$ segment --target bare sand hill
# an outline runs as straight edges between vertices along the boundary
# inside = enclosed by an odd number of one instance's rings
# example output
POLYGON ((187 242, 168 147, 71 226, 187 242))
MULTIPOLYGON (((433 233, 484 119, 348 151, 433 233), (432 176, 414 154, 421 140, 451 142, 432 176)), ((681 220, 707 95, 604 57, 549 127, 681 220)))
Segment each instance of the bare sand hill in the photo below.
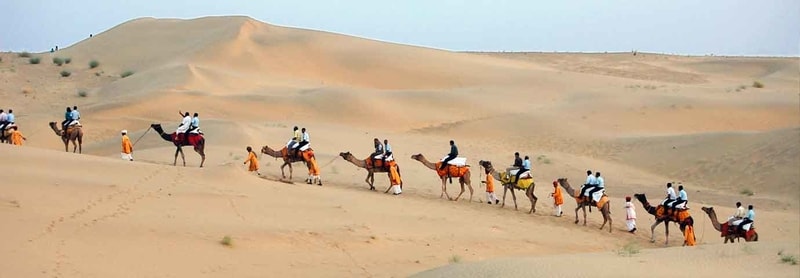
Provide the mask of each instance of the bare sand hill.
MULTIPOLYGON (((0 53, 0 108, 13 108, 27 141, 23 148, 0 146, 0 167, 4 167, 0 214, 8 223, 0 231, 9 244, 0 245, 1 268, 19 277, 160 276, 334 276, 405 276, 457 260, 465 261, 534 256, 536 261, 563 263, 541 273, 558 276, 577 260, 592 259, 615 266, 630 261, 611 252, 633 242, 646 249, 641 256, 645 267, 665 267, 648 258, 685 255, 726 273, 750 277, 730 266, 746 258, 716 259, 716 252, 737 252, 743 244, 725 248, 701 206, 714 206, 721 217, 731 214, 736 201, 757 206, 760 244, 754 246, 759 267, 771 267, 777 276, 797 274, 797 266, 781 265, 772 250, 787 244, 786 253, 796 255, 800 240, 798 128, 800 71, 797 58, 688 57, 650 54, 457 53, 374 41, 337 34, 269 25, 246 17, 212 17, 189 20, 135 19, 55 53, 35 53, 43 62, 36 66, 14 53, 0 53), (644 192, 653 200, 661 199, 666 181, 682 181, 689 190, 700 248, 664 248, 664 226, 655 230, 656 243, 649 243, 652 218, 638 205, 640 232, 633 236, 624 231, 623 197, 644 192), (282 148, 295 125, 308 128, 322 169, 323 188, 279 183, 281 161, 261 155, 261 179, 244 171, 245 146, 282 148), (612 201, 613 233, 597 230, 602 220, 596 211, 590 215, 587 227, 573 224, 575 203, 567 198, 564 218, 550 217, 550 182, 562 176, 579 185, 587 168, 603 172, 612 201), (531 205, 521 193, 516 213, 509 195, 506 208, 486 204, 477 160, 491 160, 497 165, 510 164, 515 150, 532 157, 539 200, 534 216, 525 213, 531 205), (346 150, 363 159, 371 152, 373 137, 390 139, 404 178, 404 195, 393 197, 366 190, 365 172, 337 156, 346 150), (440 185, 435 173, 409 157, 419 152, 434 160, 446 153, 451 138, 472 164, 473 203, 466 192, 458 203, 439 199, 440 185), (200 113, 207 142, 207 167, 198 170, 199 156, 185 147, 188 168, 172 167, 174 147, 147 129, 152 122, 162 123, 170 133, 179 121, 178 110, 200 113), (84 125, 83 155, 64 154, 61 141, 46 124, 62 118, 64 106, 79 105, 84 125), (119 132, 127 128, 136 143, 133 163, 119 161, 119 132), (52 57, 70 57, 72 62, 61 67, 51 64, 52 57), (233 249, 217 243, 226 234, 234 239, 233 249), (101 63, 96 69, 87 68, 93 58, 101 63), (135 73, 123 79, 119 74, 129 69, 135 73), (65 69, 71 71, 71 77, 58 76, 65 69), (756 80, 765 87, 751 87, 756 80)), ((668 246, 679 247, 683 239, 673 225, 668 246)), ((384 191, 389 181, 378 173, 375 186, 384 191)), ((306 172, 297 163, 293 181, 300 182, 306 172)), ((510 271, 516 266, 485 262, 510 271)), ((447 185, 451 195, 459 186, 447 185)))

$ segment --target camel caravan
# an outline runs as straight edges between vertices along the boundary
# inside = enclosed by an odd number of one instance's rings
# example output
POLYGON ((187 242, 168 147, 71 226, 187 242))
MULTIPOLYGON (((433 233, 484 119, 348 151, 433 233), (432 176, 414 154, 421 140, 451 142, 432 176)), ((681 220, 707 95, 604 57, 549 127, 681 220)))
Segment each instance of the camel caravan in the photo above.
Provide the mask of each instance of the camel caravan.
MULTIPOLYGON (((538 198, 534 192, 536 187, 529 157, 522 158, 516 152, 513 165, 504 169, 497 169, 491 161, 481 159, 478 163, 487 177, 480 182, 486 186, 488 204, 500 204, 494 193, 494 181, 498 181, 503 188, 501 208, 505 206, 506 194, 511 191, 514 209, 518 210, 516 191, 523 191, 531 205, 528 214, 535 214, 538 198)), ((554 197, 555 216, 561 216, 562 193, 559 186, 576 201, 574 224, 580 224, 578 211, 583 210, 583 226, 587 225, 587 208, 591 214, 593 206, 601 212, 603 222, 598 229, 603 230, 608 224, 608 233, 612 232, 611 202, 605 191, 605 182, 599 172, 593 173, 590 169, 585 183, 578 188, 572 187, 567 178, 560 178, 553 182, 555 191, 549 195, 554 197)), ((695 246, 694 221, 689 211, 687 194, 682 185, 678 186, 678 193, 672 187, 672 183, 667 183, 667 197, 657 205, 652 205, 644 194, 634 194, 635 198, 656 221, 651 227, 651 242, 655 242, 655 228, 663 222, 665 227, 665 244, 669 244, 669 222, 677 223, 684 238, 684 246, 695 246)), ((457 202, 469 188, 469 202, 473 200, 474 190, 471 183, 471 171, 466 158, 459 155, 455 142, 451 140, 449 153, 439 160, 431 161, 421 154, 412 154, 411 159, 418 161, 435 172, 441 183, 441 197, 457 202), (453 178, 457 179, 461 190, 454 198, 447 192, 447 184, 452 182, 453 178)), ((395 159, 389 141, 374 138, 375 151, 363 159, 359 159, 348 151, 339 153, 339 157, 366 171, 365 183, 375 191, 375 173, 387 173, 389 185, 384 192, 399 195, 403 192, 403 183, 399 165, 395 159)), ((280 166, 282 179, 287 179, 284 167, 289 166, 288 181, 293 178, 293 163, 304 163, 309 172, 305 183, 321 185, 320 170, 306 128, 299 129, 295 125, 292 137, 287 144, 278 150, 264 144, 260 152, 276 159, 282 159, 284 163, 280 166)), ((186 161, 182 147, 191 146, 201 157, 200 167, 205 166, 205 138, 199 127, 199 114, 178 111, 183 119, 174 132, 167 134, 161 124, 154 122, 146 132, 152 129, 164 140, 171 143, 176 147, 172 166, 177 166, 177 158, 179 154, 185 167, 186 161)), ((713 207, 702 207, 702 211, 706 213, 725 243, 737 241, 758 241, 758 235, 753 224, 755 215, 752 204, 747 211, 738 202, 736 213, 723 223, 719 221, 713 207)), ((69 153, 69 142, 73 143, 73 152, 82 153, 83 131, 77 106, 67 107, 62 123, 50 122, 49 126, 65 145, 65 151, 69 153)), ((22 141, 27 140, 19 130, 12 110, 4 111, 0 108, 0 143, 22 145, 22 141)), ((635 233, 635 211, 629 195, 626 199, 626 222, 630 233, 635 233)), ((131 154, 133 145, 127 137, 127 131, 123 129, 123 159, 133 161, 131 154)), ((250 171, 258 171, 258 161, 253 151, 248 147, 251 162, 250 171)))

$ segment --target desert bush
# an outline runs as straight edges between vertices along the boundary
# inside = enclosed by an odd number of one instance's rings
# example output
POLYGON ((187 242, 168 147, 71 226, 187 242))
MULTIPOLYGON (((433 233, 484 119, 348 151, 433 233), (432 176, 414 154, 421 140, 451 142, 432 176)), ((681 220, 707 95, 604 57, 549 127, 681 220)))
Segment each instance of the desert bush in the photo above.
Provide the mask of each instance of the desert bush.
POLYGON ((630 241, 632 242, 629 242, 623 246, 618 250, 617 249, 617 254, 621 256, 630 257, 636 254, 640 253, 641 249, 636 242, 630 241))
POLYGON ((84 90, 79 90, 78 92, 78 96, 81 97, 87 97, 88 95, 88 93, 84 90))
POLYGON ((740 191, 740 194, 748 196, 753 196, 754 194, 754 193, 751 189, 747 188, 745 188, 740 191))
POLYGON ((71 72, 66 70, 64 70, 60 72, 60 75, 63 77, 69 77, 71 74, 71 72))
POLYGON ((58 57, 54 57, 52 60, 54 64, 59 65, 57 66, 62 66, 64 63, 64 59, 58 57))
POLYGON ((40 62, 40 58, 36 57, 33 57, 29 58, 29 63, 32 64, 39 64, 40 62))
POLYGON ((19 57, 26 58, 31 57, 31 54, 28 52, 23 52, 18 54, 19 57))
POLYGON ((459 255, 452 255, 449 260, 451 264, 452 263, 459 263, 463 260, 462 259, 459 255))
POLYGON ((763 88, 764 86, 761 82, 757 81, 754 81, 752 87, 757 88, 763 88))
POLYGON ((71 62, 71 58, 67 57, 69 58, 64 58, 64 63, 66 64, 70 64, 71 62))
POLYGON ((99 62, 95 60, 93 60, 89 62, 89 66, 92 70, 93 69, 99 66, 99 62))
POLYGON ((120 77, 123 78, 130 76, 134 74, 134 72, 130 70, 129 70, 127 71, 126 71, 120 74, 120 77))
POLYGON ((233 244, 232 239, 231 237, 226 235, 226 236, 222 237, 224 238, 220 241, 220 245, 221 244, 225 246, 231 247, 233 244))

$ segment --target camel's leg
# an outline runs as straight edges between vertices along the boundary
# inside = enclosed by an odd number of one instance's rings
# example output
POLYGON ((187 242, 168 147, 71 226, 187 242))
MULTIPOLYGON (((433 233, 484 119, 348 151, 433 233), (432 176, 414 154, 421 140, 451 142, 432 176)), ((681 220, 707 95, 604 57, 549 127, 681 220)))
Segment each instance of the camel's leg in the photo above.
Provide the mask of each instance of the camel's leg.
POLYGON ((289 179, 292 180, 293 174, 293 167, 291 163, 291 162, 288 163, 290 174, 289 179))
POLYGON ((441 198, 443 194, 448 200, 452 200, 452 199, 447 192, 446 187, 446 178, 441 178, 442 185, 442 195, 441 194, 440 197, 441 198))
POLYGON ((613 220, 610 214, 611 214, 610 204, 608 203, 606 203, 604 215, 608 216, 607 217, 609 228, 609 233, 611 233, 613 220))
POLYGON ((668 222, 665 222, 665 236, 666 240, 665 241, 665 245, 668 245, 669 239, 669 227, 668 222))
POLYGON ((583 206, 582 208, 584 218, 582 219, 584 220, 583 223, 584 226, 587 226, 587 216, 586 207, 588 206, 583 206))
POLYGON ((660 220, 656 220, 656 222, 652 225, 651 226, 651 237, 650 242, 653 243, 655 242, 655 236, 654 232, 656 227, 663 221, 660 220))
POLYGON ((454 201, 458 201, 458 200, 462 195, 465 192, 464 181, 462 178, 459 178, 460 191, 458 195, 454 200, 454 201))
MULTIPOLYGON (((608 221, 609 221, 609 217, 608 213, 607 208, 605 205, 604 208, 600 210, 600 211, 603 216, 603 223, 600 227, 599 229, 602 230, 605 226, 608 221)), ((609 226, 610 228, 610 225, 609 226)))
POLYGON ((474 191, 473 187, 471 185, 471 180, 465 178, 465 182, 467 185, 469 189, 470 193, 470 203, 471 203, 473 199, 474 191))
POLYGON ((501 208, 504 208, 505 205, 506 193, 509 190, 508 185, 504 184, 503 183, 503 188, 504 188, 503 192, 501 208))
POLYGON ((173 166, 176 166, 177 160, 178 155, 180 151, 180 147, 177 147, 176 150, 174 158, 173 166))
POLYGON ((206 158, 203 150, 201 150, 195 149, 195 151, 199 153, 201 156, 201 161, 200 168, 202 168, 204 164, 205 158, 206 158))
POLYGON ((515 210, 518 210, 518 207, 515 193, 515 189, 513 188, 510 189, 512 197, 512 198, 514 202, 515 208, 515 210))
POLYGON ((68 139, 64 139, 63 141, 65 146, 65 152, 68 152, 68 147, 69 143, 68 139))
POLYGON ((182 152, 182 148, 178 148, 180 149, 180 153, 182 160, 184 168, 186 165, 185 159, 185 155, 183 151, 182 152))
POLYGON ((532 184, 526 191, 526 197, 527 195, 531 202, 531 209, 529 213, 531 213, 531 214, 536 212, 536 204, 538 200, 534 193, 535 184, 532 184))
POLYGON ((577 206, 575 210, 575 219, 574 223, 577 224, 579 223, 578 213, 578 209, 579 211, 582 207, 582 204, 581 203, 577 203, 577 206))
POLYGON ((77 139, 78 143, 78 149, 79 153, 82 153, 82 134, 79 134, 79 135, 77 139))

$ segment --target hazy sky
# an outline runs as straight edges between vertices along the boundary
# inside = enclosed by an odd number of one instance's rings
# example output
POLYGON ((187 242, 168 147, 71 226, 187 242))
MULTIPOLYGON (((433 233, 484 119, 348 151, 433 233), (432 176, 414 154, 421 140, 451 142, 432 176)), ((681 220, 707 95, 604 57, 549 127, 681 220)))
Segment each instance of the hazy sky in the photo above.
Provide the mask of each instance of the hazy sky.
POLYGON ((545 1, 523 0, 461 0, 400 0, 388 1, 372 0, 328 1, 308 0, 279 1, 263 0, 150 0, 128 1, 96 0, 0 0, 0 51, 45 51, 56 45, 63 48, 85 38, 91 33, 97 34, 125 21, 140 17, 192 18, 210 15, 246 15, 271 24, 321 30, 393 42, 454 50, 515 51, 628 51, 634 49, 641 51, 686 54, 769 55, 800 55, 800 0, 681 0, 663 1, 637 0, 545 1))

